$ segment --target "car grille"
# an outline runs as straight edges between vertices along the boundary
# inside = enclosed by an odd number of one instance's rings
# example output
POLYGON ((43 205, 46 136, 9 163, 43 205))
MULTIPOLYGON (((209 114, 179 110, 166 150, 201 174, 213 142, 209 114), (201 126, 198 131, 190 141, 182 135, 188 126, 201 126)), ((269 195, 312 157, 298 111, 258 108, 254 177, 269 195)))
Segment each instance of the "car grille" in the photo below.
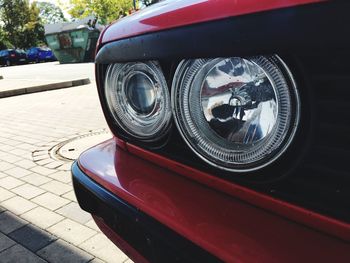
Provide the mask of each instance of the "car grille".
POLYGON ((343 220, 350 223, 350 165, 350 118, 350 65, 346 62, 350 59, 350 54, 339 52, 340 53, 320 56, 304 56, 300 58, 303 66, 313 94, 314 104, 313 109, 315 117, 313 131, 310 139, 312 143, 303 163, 299 169, 282 183, 278 192, 278 195, 288 200, 293 200, 307 207, 343 220))

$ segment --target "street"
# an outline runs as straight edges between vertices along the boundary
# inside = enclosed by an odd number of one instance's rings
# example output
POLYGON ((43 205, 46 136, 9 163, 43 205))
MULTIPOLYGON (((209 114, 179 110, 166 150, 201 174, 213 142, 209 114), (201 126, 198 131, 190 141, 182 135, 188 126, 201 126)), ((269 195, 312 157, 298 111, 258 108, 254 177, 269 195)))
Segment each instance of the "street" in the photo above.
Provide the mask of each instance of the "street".
MULTIPOLYGON (((0 99, 0 262, 132 262, 121 251, 100 232, 89 214, 81 210, 76 201, 71 182, 70 167, 72 163, 69 156, 55 156, 52 150, 55 146, 70 142, 76 138, 92 135, 90 141, 85 139, 84 148, 111 137, 101 110, 93 77, 93 70, 86 73, 87 69, 93 69, 93 64, 83 65, 70 65, 64 70, 52 71, 44 73, 48 79, 73 77, 74 68, 78 68, 91 78, 91 84, 82 86, 18 96, 0 99)), ((55 66, 56 62, 44 64, 1 68, 1 74, 6 78, 28 78, 37 73, 24 70, 37 68, 49 70, 49 65, 55 66)), ((60 153, 64 153, 63 147, 60 153)))
POLYGON ((94 81, 94 63, 66 64, 59 64, 59 62, 50 62, 46 63, 43 63, 20 65, 8 67, 0 67, 0 74, 3 78, 0 84, 0 93, 7 90, 8 91, 18 90, 31 87, 37 87, 45 85, 49 85, 85 79, 89 78, 92 84, 94 81))
POLYGON ((56 61, 57 62, 52 62, 32 64, 21 65, 9 67, 0 67, 0 73, 5 79, 18 80, 22 80, 33 81, 31 80, 41 81, 50 80, 48 81, 56 80, 61 81, 74 79, 88 77, 92 80, 94 79, 94 63, 66 64, 60 64, 56 61))

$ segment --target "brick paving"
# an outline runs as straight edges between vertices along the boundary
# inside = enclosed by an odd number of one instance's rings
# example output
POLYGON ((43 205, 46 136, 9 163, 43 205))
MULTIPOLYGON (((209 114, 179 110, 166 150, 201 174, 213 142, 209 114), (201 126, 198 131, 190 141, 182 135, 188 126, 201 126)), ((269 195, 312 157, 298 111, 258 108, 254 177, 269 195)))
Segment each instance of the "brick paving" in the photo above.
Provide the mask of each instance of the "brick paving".
POLYGON ((131 263, 132 261, 107 239, 99 230, 89 214, 81 210, 76 201, 71 182, 70 168, 71 162, 66 160, 57 159, 50 155, 50 149, 56 145, 64 141, 89 132, 102 130, 107 128, 99 103, 95 86, 93 84, 73 88, 32 94, 0 99, 0 262, 120 262, 131 263))

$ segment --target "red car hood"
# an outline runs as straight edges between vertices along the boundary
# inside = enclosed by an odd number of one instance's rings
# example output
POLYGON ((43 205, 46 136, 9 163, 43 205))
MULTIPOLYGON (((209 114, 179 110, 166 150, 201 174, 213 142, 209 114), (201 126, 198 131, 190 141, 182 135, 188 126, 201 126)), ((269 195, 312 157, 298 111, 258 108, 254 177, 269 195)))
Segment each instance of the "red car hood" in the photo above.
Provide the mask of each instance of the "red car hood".
POLYGON ((264 11, 312 3, 323 2, 324 0, 238 0, 166 0, 147 8, 134 14, 119 20, 106 29, 101 38, 99 43, 105 43, 137 35, 193 24, 226 18, 229 17, 264 11))

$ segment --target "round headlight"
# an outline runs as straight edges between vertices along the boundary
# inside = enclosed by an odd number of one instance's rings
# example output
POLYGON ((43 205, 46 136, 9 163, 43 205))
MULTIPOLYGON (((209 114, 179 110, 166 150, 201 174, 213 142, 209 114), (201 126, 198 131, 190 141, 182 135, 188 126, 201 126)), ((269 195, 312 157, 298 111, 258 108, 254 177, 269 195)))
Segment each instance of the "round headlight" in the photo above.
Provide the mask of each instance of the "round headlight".
POLYGON ((165 135, 170 124, 171 112, 170 98, 168 88, 162 72, 156 62, 132 62, 134 63, 116 64, 112 64, 107 68, 105 83, 105 94, 108 106, 111 113, 121 129, 128 134, 141 140, 150 141, 158 140, 165 135))
POLYGON ((222 169, 241 172, 257 170, 273 162, 284 152, 290 143, 295 133, 299 118, 299 97, 292 76, 284 63, 276 56, 244 58, 234 57, 230 58, 200 59, 182 61, 177 70, 174 80, 172 93, 174 117, 181 134, 187 143, 197 155, 207 162, 222 169))

